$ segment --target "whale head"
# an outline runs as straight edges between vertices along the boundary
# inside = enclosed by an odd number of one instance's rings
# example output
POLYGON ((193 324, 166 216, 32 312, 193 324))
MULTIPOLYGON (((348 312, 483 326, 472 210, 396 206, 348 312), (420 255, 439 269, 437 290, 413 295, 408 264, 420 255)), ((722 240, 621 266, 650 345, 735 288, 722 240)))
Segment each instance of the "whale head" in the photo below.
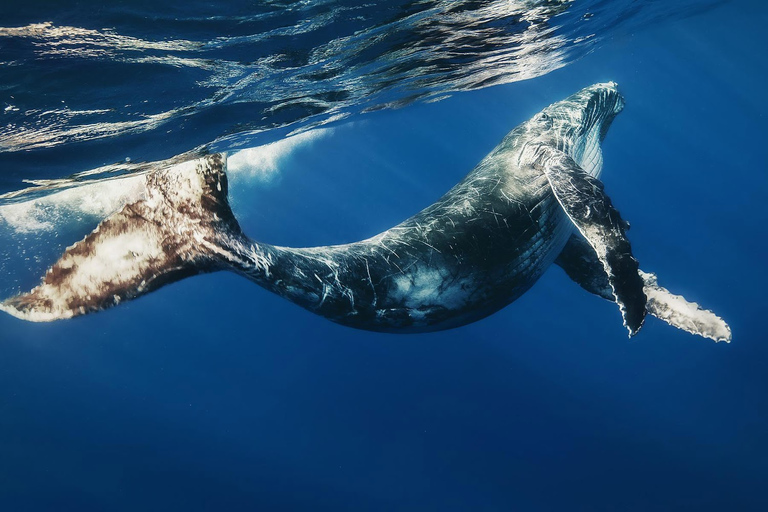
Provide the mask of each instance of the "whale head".
POLYGON ((602 153, 600 145, 616 115, 623 110, 625 102, 615 82, 593 84, 564 99, 547 107, 529 121, 529 129, 538 133, 537 140, 567 153, 585 170, 595 177, 599 176, 602 166, 602 153))

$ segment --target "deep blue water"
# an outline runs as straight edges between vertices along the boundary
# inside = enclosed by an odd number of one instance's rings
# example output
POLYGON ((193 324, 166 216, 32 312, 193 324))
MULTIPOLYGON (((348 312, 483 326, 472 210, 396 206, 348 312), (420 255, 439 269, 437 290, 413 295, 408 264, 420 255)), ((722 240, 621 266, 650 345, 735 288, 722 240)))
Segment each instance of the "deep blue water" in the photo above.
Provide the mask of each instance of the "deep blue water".
MULTIPOLYGON (((125 80, 122 60, 70 61, 63 57, 21 60, 27 39, 0 38, 0 61, 11 51, 20 65, 0 68, 3 94, 26 92, 25 99, 7 98, 6 135, 25 125, 43 147, 3 146, 2 192, 19 189, 23 179, 55 179, 130 157, 134 163, 165 158, 209 144, 212 149, 231 149, 279 139, 294 128, 327 120, 337 112, 348 115, 264 166, 268 174, 233 173, 232 204, 247 234, 275 245, 321 245, 353 241, 381 232, 431 203, 466 174, 509 130, 547 105, 593 82, 616 80, 628 102, 603 143, 605 189, 632 227, 629 238, 643 267, 658 274, 661 284, 719 313, 733 329, 733 343, 715 345, 650 318, 638 336, 628 341, 616 306, 586 293, 554 267, 521 299, 493 316, 466 327, 433 334, 396 336, 355 331, 323 320, 230 273, 194 277, 103 313, 51 324, 31 324, 0 315, 0 510, 606 510, 768 510, 768 340, 763 326, 768 276, 765 268, 768 182, 768 107, 765 102, 768 7, 764 2, 735 0, 689 16, 659 2, 578 2, 552 19, 599 20, 599 45, 579 47, 559 67, 522 82, 499 72, 505 85, 461 87, 461 61, 430 83, 440 94, 470 88, 438 102, 414 101, 400 109, 362 110, 409 97, 408 91, 349 84, 348 68, 359 74, 402 56, 386 52, 412 47, 400 41, 371 52, 363 69, 339 56, 339 82, 319 82, 330 90, 345 85, 355 99, 319 113, 302 108, 290 118, 263 113, 281 101, 304 69, 275 77, 268 102, 244 85, 233 104, 206 104, 193 73, 183 67, 163 69, 164 82, 147 63, 132 63, 153 80, 125 80), (144 98, 164 112, 173 101, 197 106, 157 128, 87 140, 70 138, 80 120, 67 118, 40 136, 40 113, 60 97, 81 111, 144 98), (60 87, 54 99, 40 75, 47 68, 60 87)), ((0 217, 0 289, 5 296, 33 285, 63 247, 76 241, 99 220, 82 202, 58 210, 49 205, 32 217, 0 217)), ((84 3, 40 17, 46 5, 38 2, 0 17, 5 28, 51 20, 58 26, 109 28, 151 41, 180 14, 147 2, 116 3, 115 12, 84 3)), ((183 18, 209 20, 196 27, 182 22, 167 39, 210 40, 235 29, 210 25, 215 3, 191 3, 183 18)), ((379 13, 309 32, 310 40, 287 38, 302 49, 373 24, 399 18, 379 13)), ((154 106, 107 113, 112 123, 154 112, 154 106)), ((257 17, 241 30, 254 34, 286 18, 257 17)), ((224 59, 226 45, 205 50, 194 58, 224 59)), ((253 10, 285 9, 266 1, 253 10)), ((19 199, 5 198, 2 212, 19 199)), ((581 25, 566 34, 583 37, 581 25)), ((406 65, 401 76, 419 74, 406 65)))

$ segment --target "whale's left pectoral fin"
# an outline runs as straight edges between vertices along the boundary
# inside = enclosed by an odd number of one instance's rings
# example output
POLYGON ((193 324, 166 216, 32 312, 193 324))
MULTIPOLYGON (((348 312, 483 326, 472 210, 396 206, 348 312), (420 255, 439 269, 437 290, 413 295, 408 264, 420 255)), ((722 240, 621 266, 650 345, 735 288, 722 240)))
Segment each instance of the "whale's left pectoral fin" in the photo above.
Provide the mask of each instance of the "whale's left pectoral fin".
POLYGON ((541 164, 556 198, 566 213, 592 248, 603 267, 615 301, 619 306, 624 322, 631 336, 638 332, 645 319, 647 298, 643 290, 644 283, 639 274, 639 266, 637 260, 633 257, 630 244, 625 234, 625 223, 605 193, 602 183, 588 174, 570 157, 556 148, 540 148, 544 153, 541 164))
MULTIPOLYGON (((648 299, 646 307, 648 313, 679 329, 716 341, 731 342, 731 330, 724 320, 711 311, 701 308, 697 303, 687 301, 684 297, 672 293, 665 288, 659 286, 655 274, 639 271, 639 273, 644 282, 644 291, 648 299)), ((613 302, 614 298, 602 265, 589 245, 581 236, 573 234, 556 261, 569 277, 587 291, 613 302)))

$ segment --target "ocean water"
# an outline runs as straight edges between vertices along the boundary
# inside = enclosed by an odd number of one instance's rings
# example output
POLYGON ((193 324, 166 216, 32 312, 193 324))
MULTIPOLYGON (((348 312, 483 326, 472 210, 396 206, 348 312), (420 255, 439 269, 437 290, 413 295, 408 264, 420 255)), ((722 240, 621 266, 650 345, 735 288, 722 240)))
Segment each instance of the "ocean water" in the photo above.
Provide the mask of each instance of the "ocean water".
POLYGON ((768 109, 765 98, 768 5, 759 1, 442 1, 362 3, 337 1, 267 2, 129 2, 26 2, 0 15, 0 298, 29 289, 65 249, 131 197, 142 173, 211 151, 228 151, 232 206, 246 234, 266 242, 297 247, 352 242, 387 229, 435 201, 489 152, 508 131, 546 106, 592 83, 616 80, 627 102, 603 144, 605 189, 632 227, 629 234, 637 259, 666 286, 722 316, 733 330, 733 343, 712 343, 652 319, 629 341, 615 305, 589 295, 555 266, 520 300, 483 321, 440 333, 401 336, 356 331, 315 316, 231 273, 192 277, 107 311, 66 321, 34 325, 0 313, 0 511, 193 510, 606 510, 768 510, 768 338, 765 334, 768 167, 768 109))

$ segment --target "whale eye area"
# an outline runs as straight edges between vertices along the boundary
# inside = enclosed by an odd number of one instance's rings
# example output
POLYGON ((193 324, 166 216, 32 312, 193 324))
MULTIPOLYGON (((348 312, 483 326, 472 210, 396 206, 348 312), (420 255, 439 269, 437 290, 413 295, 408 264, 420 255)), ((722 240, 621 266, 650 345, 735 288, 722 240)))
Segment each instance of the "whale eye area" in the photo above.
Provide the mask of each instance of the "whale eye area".
POLYGON ((535 118, 536 121, 546 125, 550 126, 552 122, 551 117, 547 114, 543 112, 538 113, 535 118))

